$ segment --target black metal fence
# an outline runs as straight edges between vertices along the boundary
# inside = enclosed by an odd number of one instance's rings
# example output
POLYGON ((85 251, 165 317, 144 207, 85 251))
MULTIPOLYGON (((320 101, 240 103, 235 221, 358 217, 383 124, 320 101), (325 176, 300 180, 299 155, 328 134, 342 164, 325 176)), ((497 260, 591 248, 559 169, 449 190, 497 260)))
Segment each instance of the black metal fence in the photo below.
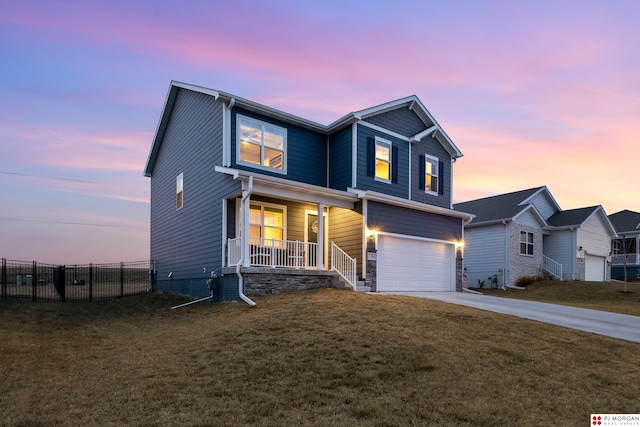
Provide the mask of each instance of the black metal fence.
POLYGON ((142 261, 105 264, 71 265, 56 265, 32 262, 9 260, 2 258, 0 277, 1 293, 1 299, 28 299, 34 301, 72 301, 104 299, 144 293, 154 290, 154 261, 142 261))

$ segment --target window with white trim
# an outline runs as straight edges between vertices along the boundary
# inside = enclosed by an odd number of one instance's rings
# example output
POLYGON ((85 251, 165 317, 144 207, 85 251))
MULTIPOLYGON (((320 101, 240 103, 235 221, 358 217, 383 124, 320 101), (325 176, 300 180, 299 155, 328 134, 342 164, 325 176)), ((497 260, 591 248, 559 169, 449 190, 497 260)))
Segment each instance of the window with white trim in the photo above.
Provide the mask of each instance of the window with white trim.
POLYGON ((278 172, 282 173, 286 173, 286 150, 287 130, 269 123, 239 115, 237 115, 237 143, 238 163, 254 167, 278 172))
POLYGON ((520 231, 520 253, 524 255, 534 255, 534 246, 533 233, 524 231, 520 231))
POLYGON ((282 240, 286 240, 286 206, 255 202, 251 202, 250 207, 250 238, 256 238, 282 240))
POLYGON ((376 137, 375 140, 375 178, 383 181, 390 182, 391 180, 392 158, 392 142, 376 137))
POLYGON ((425 186, 425 192, 437 194, 439 190, 439 159, 436 157, 428 155, 425 155, 425 174, 424 178, 425 186))
POLYGON ((183 179, 183 173, 181 173, 177 176, 176 181, 176 209, 178 210, 182 208, 183 206, 183 188, 184 184, 183 179))

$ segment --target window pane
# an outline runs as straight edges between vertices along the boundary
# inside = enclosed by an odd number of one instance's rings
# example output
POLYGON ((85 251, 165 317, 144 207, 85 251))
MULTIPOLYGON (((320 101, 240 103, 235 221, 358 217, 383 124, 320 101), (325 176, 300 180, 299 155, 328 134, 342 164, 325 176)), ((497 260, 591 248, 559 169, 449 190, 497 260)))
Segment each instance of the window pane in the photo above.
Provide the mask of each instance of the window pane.
POLYGON ((256 164, 261 164, 261 146, 242 140, 240 143, 240 160, 243 161, 256 164))
POLYGON ((377 142, 376 145, 376 158, 378 159, 385 160, 388 162, 390 159, 390 147, 386 144, 382 144, 384 143, 377 142))
POLYGON ((281 130, 266 126, 265 128, 264 141, 265 146, 276 148, 282 150, 284 149, 284 132, 281 130))
POLYGON ((250 237, 253 238, 260 238, 261 236, 261 227, 258 225, 251 225, 250 228, 250 237))
POLYGON ((264 238, 266 239, 270 239, 283 240, 283 231, 281 228, 265 227, 264 228, 264 238))
POLYGON ((181 192, 179 192, 176 197, 176 208, 178 209, 182 208, 183 204, 183 193, 181 192))
POLYGON ((284 153, 281 151, 268 148, 265 148, 265 153, 264 166, 266 166, 277 169, 283 169, 283 157, 284 153))
POLYGON ((240 141, 249 141, 254 143, 261 144, 262 142, 262 127, 258 124, 245 119, 240 119, 240 141))
POLYGON ((283 213, 281 209, 266 207, 264 213, 264 225, 266 226, 283 227, 283 213))
POLYGON ((427 173, 433 176, 437 176, 437 161, 436 161, 432 159, 427 159, 427 164, 425 169, 427 173))
POLYGON ((425 190, 428 191, 436 192, 438 189, 438 179, 439 178, 428 175, 426 175, 425 178, 425 190))
POLYGON ((376 177, 387 180, 391 179, 390 178, 390 165, 388 162, 381 160, 376 160, 376 177))
POLYGON ((250 223, 253 224, 262 224, 261 214, 261 210, 260 206, 251 206, 250 211, 250 223))

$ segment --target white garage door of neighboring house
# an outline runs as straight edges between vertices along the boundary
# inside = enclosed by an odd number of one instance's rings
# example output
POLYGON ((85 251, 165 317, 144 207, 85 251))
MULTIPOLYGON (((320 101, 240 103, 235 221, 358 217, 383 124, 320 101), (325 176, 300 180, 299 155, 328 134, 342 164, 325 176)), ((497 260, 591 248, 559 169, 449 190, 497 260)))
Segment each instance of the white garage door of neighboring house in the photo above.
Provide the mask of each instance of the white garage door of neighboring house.
POLYGON ((605 281, 605 258, 600 256, 590 255, 587 254, 585 257, 585 281, 605 281))
POLYGON ((377 267, 377 290, 381 292, 388 291, 455 291, 454 276, 454 245, 386 235, 378 235, 377 267))

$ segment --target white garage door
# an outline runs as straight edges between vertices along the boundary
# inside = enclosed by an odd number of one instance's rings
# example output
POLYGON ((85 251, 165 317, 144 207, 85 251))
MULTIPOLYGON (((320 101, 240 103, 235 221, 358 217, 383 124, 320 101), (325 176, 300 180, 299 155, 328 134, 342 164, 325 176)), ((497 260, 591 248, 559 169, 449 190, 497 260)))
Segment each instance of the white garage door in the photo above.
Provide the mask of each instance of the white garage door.
POLYGON ((381 292, 388 291, 455 291, 454 276, 454 247, 450 244, 432 242, 394 236, 378 235, 377 267, 377 290, 381 292))
POLYGON ((590 255, 587 254, 585 257, 585 281, 605 281, 605 258, 600 256, 590 255))

